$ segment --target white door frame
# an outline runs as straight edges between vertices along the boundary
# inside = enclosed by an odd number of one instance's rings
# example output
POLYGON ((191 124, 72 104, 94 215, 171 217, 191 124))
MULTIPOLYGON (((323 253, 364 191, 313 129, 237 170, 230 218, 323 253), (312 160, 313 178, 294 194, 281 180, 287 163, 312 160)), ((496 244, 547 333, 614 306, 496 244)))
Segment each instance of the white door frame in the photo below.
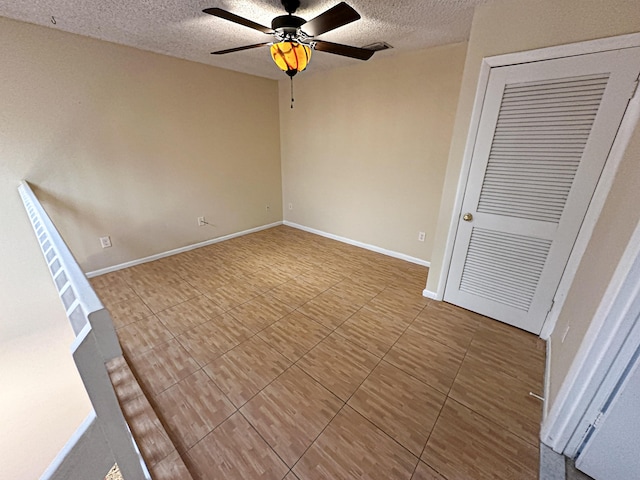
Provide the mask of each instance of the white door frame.
MULTIPOLYGON (((640 33, 625 35, 496 56, 483 58, 462 164, 453 211, 444 252, 442 269, 435 298, 442 301, 449 272, 462 205, 479 127, 480 119, 491 68, 553 59, 640 46, 640 33)), ((579 232, 554 298, 554 304, 543 325, 540 337, 546 340, 552 333, 567 295, 612 185, 615 174, 640 116, 640 100, 637 95, 631 101, 623 118, 617 135, 579 232)))
POLYGON ((640 222, 638 222, 595 314, 577 354, 559 391, 555 402, 542 424, 541 441, 558 452, 574 458, 585 440, 585 434, 591 425, 595 425, 604 404, 615 391, 617 383, 623 376, 640 344, 640 268, 640 222))

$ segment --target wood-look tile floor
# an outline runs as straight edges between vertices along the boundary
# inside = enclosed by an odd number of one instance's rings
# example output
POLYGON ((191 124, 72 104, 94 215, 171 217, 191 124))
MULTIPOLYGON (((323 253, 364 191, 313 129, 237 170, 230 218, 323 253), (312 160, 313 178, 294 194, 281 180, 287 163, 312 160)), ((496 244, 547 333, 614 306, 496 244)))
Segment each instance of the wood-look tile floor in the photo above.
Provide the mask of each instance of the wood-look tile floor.
MULTIPOLYGON (((432 480, 533 479, 538 478, 538 443, 541 403, 528 393, 543 394, 544 343, 535 336, 451 305, 422 298, 427 272, 426 268, 282 226, 91 279, 94 288, 112 314, 126 358, 160 422, 147 428, 153 440, 147 454, 163 478, 192 478, 200 480, 267 479, 285 480, 336 479, 432 480), (173 444, 167 445, 161 425, 173 444)), ((139 389, 121 387, 126 411, 144 410, 147 404, 139 389)))

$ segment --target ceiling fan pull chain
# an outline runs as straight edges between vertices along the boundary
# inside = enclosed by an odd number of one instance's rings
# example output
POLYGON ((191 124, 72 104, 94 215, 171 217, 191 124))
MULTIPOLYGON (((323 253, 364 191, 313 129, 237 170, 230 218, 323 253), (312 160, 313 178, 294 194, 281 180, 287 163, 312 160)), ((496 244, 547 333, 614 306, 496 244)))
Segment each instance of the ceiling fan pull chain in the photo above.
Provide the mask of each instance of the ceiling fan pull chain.
POLYGON ((291 88, 291 101, 290 108, 293 109, 294 107, 294 100, 293 83, 293 76, 290 76, 291 88))

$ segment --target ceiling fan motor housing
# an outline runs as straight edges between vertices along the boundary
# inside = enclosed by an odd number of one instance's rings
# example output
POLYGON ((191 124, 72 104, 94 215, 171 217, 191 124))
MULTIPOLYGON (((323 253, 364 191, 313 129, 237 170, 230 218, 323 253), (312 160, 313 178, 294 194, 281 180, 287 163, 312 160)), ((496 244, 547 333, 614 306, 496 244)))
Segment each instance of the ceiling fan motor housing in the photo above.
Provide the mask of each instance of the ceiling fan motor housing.
POLYGON ((307 22, 303 18, 292 15, 282 15, 284 16, 279 16, 273 19, 271 25, 273 30, 287 34, 295 34, 299 28, 307 22))

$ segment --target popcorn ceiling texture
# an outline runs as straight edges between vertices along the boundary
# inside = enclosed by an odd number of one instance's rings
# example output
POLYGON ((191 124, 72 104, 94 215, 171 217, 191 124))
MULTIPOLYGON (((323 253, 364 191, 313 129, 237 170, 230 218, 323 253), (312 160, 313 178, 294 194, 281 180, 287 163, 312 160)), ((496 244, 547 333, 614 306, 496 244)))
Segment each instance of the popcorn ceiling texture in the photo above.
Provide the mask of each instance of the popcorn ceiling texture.
MULTIPOLYGON (((111 0, 99 2, 87 2, 83 0, 32 0, 28 1, 0 0, 0 15, 10 18, 163 54, 273 79, 283 79, 282 74, 273 63, 266 48, 251 50, 220 56, 209 55, 211 51, 268 41, 272 38, 257 31, 202 13, 203 8, 219 7, 267 26, 275 16, 285 14, 279 0, 253 0, 240 2, 232 0, 198 0, 186 2, 182 0, 111 0)), ((395 49, 376 53, 372 60, 383 56, 468 40, 474 8, 484 0, 347 0, 349 4, 363 16, 360 20, 318 37, 325 40, 361 47, 379 41, 389 42, 395 49)), ((315 51, 308 74, 315 72, 355 64, 361 61, 315 51)), ((336 4, 340 0, 301 0, 301 6, 295 14, 309 20, 336 4)))

